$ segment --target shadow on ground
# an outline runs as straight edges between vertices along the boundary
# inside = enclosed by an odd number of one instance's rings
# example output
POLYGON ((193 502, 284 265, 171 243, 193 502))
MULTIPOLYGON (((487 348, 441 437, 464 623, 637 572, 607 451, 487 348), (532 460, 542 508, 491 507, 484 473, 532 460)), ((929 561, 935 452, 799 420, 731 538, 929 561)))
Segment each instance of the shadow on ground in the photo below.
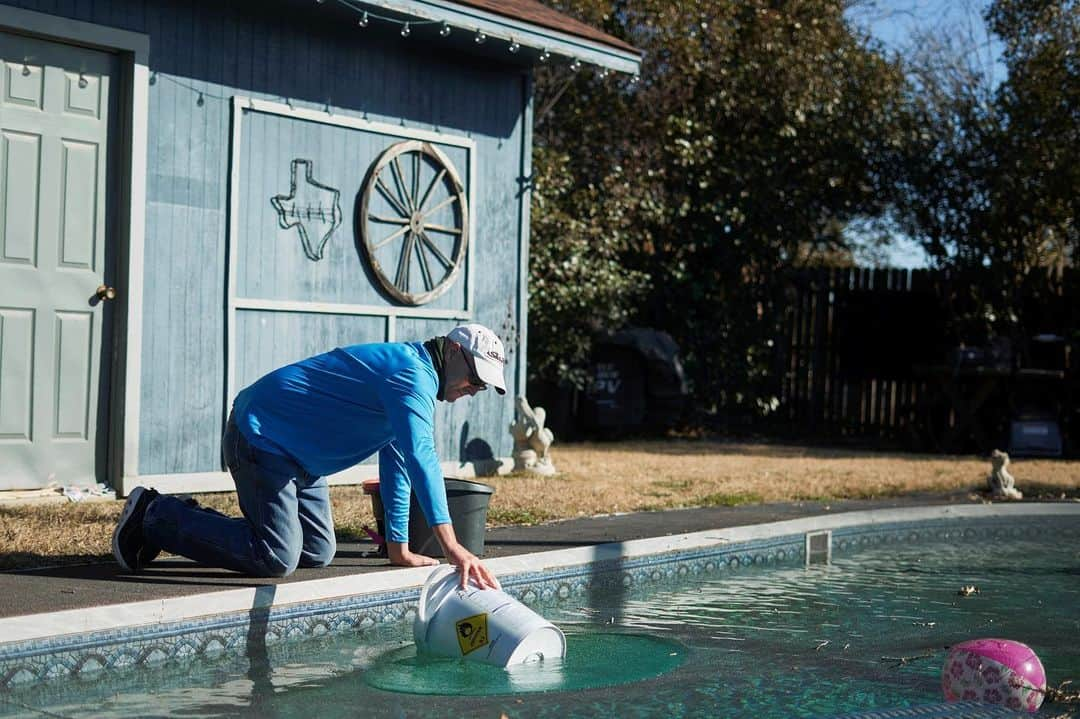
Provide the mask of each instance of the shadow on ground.
POLYGON ((600 451, 605 449, 673 456, 698 456, 731 455, 787 459, 807 458, 820 459, 902 459, 908 461, 949 461, 962 460, 981 461, 989 459, 978 455, 958 455, 911 453, 903 452, 890 447, 887 456, 882 456, 882 448, 864 447, 819 447, 810 445, 802 446, 789 444, 775 445, 764 442, 723 440, 717 439, 670 438, 663 439, 592 441, 577 443, 564 443, 564 447, 590 448, 600 451))

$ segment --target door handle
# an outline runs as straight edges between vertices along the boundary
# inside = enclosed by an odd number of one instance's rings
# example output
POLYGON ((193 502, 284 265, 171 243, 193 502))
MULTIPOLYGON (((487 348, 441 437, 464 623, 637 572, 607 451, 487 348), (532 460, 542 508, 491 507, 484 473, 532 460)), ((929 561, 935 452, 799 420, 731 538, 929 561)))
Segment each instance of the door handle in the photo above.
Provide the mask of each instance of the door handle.
POLYGON ((98 287, 95 294, 99 301, 105 301, 115 299, 117 293, 115 288, 103 284, 98 287))

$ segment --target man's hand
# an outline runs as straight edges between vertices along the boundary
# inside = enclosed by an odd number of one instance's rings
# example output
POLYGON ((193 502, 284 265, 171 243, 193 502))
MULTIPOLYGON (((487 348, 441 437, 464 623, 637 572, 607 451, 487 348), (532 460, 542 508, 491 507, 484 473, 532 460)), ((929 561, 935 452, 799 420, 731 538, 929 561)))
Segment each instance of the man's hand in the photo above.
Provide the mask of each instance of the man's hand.
POLYGON ((450 564, 458 568, 460 578, 459 585, 461 589, 465 589, 470 578, 478 586, 483 589, 501 589, 501 585, 495 577, 480 560, 457 541, 451 524, 439 524, 432 528, 437 539, 443 547, 444 554, 450 564))
POLYGON ((479 559, 461 545, 457 545, 446 552, 448 562, 457 567, 460 575, 459 587, 464 590, 470 578, 478 586, 483 589, 502 589, 495 577, 479 559))
POLYGON ((416 554, 410 551, 407 543, 387 541, 387 546, 388 556, 392 564, 399 566, 412 567, 431 566, 439 564, 438 560, 424 555, 416 554))

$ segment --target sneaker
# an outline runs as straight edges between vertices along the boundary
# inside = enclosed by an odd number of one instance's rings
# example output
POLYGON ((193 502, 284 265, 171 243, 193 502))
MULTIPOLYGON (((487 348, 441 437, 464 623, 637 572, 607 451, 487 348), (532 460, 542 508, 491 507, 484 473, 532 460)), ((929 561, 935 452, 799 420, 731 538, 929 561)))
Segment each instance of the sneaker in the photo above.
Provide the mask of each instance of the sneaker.
POLYGON ((158 555, 160 549, 146 543, 143 531, 143 521, 147 508, 160 494, 155 490, 137 486, 128 497, 113 534, 112 547, 114 557, 124 570, 131 572, 138 572, 158 555))
POLYGON ((157 558, 162 551, 160 547, 149 542, 144 537, 143 544, 137 555, 137 563, 140 570, 144 568, 157 558))

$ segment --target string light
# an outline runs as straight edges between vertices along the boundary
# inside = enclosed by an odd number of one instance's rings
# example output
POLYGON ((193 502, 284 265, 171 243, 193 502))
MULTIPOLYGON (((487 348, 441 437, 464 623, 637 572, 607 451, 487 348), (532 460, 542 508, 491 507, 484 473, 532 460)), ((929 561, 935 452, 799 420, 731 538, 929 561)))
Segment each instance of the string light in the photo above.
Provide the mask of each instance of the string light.
MULTIPOLYGON (((199 108, 205 106, 207 98, 222 101, 231 101, 231 95, 227 96, 217 94, 201 90, 194 86, 169 75, 162 75, 161 79, 165 80, 177 86, 185 89, 196 95, 196 104, 199 108)), ((158 71, 152 71, 148 83, 152 85, 158 84, 158 71)))
MULTIPOLYGON (((437 25, 439 36, 445 38, 452 34, 453 28, 447 20, 402 20, 369 12, 361 9, 357 0, 335 0, 336 3, 360 14, 357 24, 359 28, 367 28, 372 19, 399 26, 401 38, 410 38, 413 26, 437 25)), ((511 36, 508 40, 507 50, 512 54, 518 54, 522 47, 521 43, 511 36)), ((477 45, 485 44, 489 37, 481 28, 475 28, 474 41, 477 45)), ((537 56, 538 62, 545 63, 551 59, 552 54, 548 48, 535 48, 540 51, 537 56)), ((597 67, 598 78, 605 79, 611 76, 613 70, 597 67)), ((568 65, 573 72, 580 72, 583 63, 577 58, 568 65)), ((636 85, 640 78, 635 75, 627 79, 628 85, 636 85)), ((323 5, 327 0, 316 0, 316 4, 323 5)))

